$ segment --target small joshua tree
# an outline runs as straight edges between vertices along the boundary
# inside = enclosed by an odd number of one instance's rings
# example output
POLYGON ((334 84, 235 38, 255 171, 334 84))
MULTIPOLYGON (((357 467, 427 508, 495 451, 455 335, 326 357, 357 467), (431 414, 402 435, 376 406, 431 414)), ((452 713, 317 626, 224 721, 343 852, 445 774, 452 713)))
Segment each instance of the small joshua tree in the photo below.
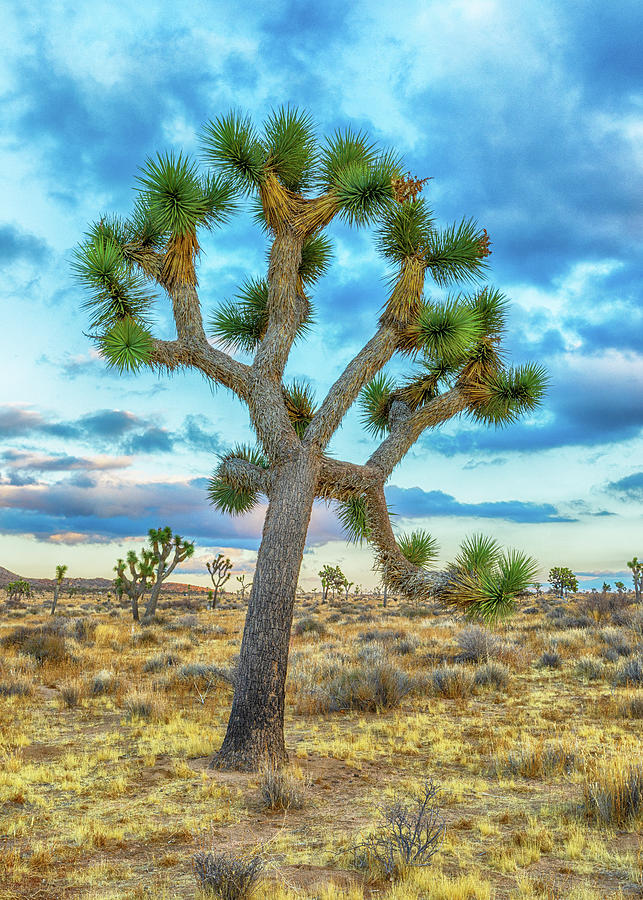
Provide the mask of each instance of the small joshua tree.
POLYGON ((114 569, 117 576, 115 583, 116 590, 122 590, 130 598, 133 620, 139 622, 139 604, 149 585, 154 580, 155 560, 153 552, 147 548, 143 548, 139 559, 135 551, 129 551, 125 561, 119 558, 114 569))
POLYGON ((22 578, 6 585, 7 597, 8 601, 23 600, 21 599, 30 597, 32 592, 30 583, 22 578))
POLYGON ((247 584, 246 581, 246 573, 236 577, 237 582, 239 582, 240 586, 239 590, 241 597, 241 601, 245 603, 245 596, 246 590, 250 589, 253 583, 247 584))
POLYGON ((615 581, 615 587, 617 591, 619 598, 623 598, 626 592, 626 586, 624 582, 620 581, 615 581))
POLYGON ((288 107, 272 111, 259 131, 249 119, 232 112, 206 124, 201 135, 201 156, 211 170, 204 172, 184 154, 160 154, 143 166, 131 217, 101 217, 76 251, 75 270, 87 290, 91 333, 107 363, 122 373, 146 366, 160 372, 198 369, 212 386, 225 385, 246 407, 259 444, 255 447, 240 446, 223 455, 210 482, 209 497, 217 509, 232 514, 250 513, 264 495, 268 504, 249 603, 229 724, 215 765, 252 769, 286 760, 283 726, 288 653, 297 584, 314 500, 334 501, 372 546, 383 578, 390 589, 418 601, 433 595, 472 613, 510 608, 509 590, 533 580, 532 562, 525 556, 501 554, 488 577, 459 582, 465 591, 447 590, 444 578, 409 561, 400 550, 385 501, 384 486, 395 468, 424 433, 462 415, 491 426, 506 425, 540 405, 547 377, 540 365, 507 366, 502 343, 508 302, 496 288, 482 284, 491 250, 488 233, 469 217, 442 228, 421 193, 426 178, 411 178, 397 153, 375 147, 365 135, 348 128, 319 142, 310 115, 288 107), (330 265, 331 245, 325 231, 337 218, 354 227, 374 227, 376 245, 390 267, 389 290, 373 303, 374 333, 318 403, 307 384, 283 380, 293 343, 304 338, 313 321, 311 289, 330 265), (225 301, 205 325, 199 296, 197 270, 200 231, 222 225, 242 198, 248 198, 270 245, 266 276, 248 278, 234 301, 225 301), (362 465, 332 458, 327 447, 351 407, 361 397, 365 430, 381 442, 362 465), (151 312, 159 288, 170 302, 177 331, 175 341, 154 337, 151 312), (394 356, 408 363, 408 375, 398 380, 382 371, 394 356), (426 279, 454 292, 444 301, 424 291, 426 279))
POLYGON ((214 611, 216 607, 216 603, 219 591, 230 577, 230 571, 233 565, 229 558, 224 558, 223 554, 219 553, 212 563, 206 561, 206 566, 212 580, 214 591, 213 591, 211 607, 214 611))
POLYGON ((154 576, 154 581, 145 608, 145 618, 149 619, 155 615, 159 598, 163 583, 175 569, 178 564, 191 557, 194 552, 194 543, 185 540, 177 534, 173 534, 170 526, 149 530, 149 539, 156 569, 154 576))
POLYGON ((569 592, 576 592, 578 589, 578 582, 573 572, 567 567, 551 567, 549 574, 548 581, 551 585, 553 590, 556 595, 564 599, 569 592))
POLYGON ((54 615, 60 590, 66 573, 68 569, 68 565, 57 565, 56 570, 53 601, 51 607, 51 614, 54 615))
POLYGON ((643 560, 639 561, 635 555, 632 560, 626 563, 628 567, 632 571, 632 575, 634 586, 636 602, 640 602, 643 589, 643 560))

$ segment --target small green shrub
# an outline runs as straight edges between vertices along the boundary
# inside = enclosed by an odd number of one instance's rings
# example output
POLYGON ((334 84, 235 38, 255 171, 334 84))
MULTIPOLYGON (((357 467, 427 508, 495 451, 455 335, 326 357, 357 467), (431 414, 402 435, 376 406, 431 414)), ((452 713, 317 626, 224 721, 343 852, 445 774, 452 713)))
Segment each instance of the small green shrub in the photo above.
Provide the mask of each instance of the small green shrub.
POLYGON ((474 686, 474 677, 467 669, 462 666, 444 666, 434 669, 430 675, 433 688, 435 692, 449 699, 459 699, 467 697, 471 694, 474 686))
POLYGON ((327 630, 323 622, 311 616, 307 616, 300 619, 295 623, 293 631, 295 635, 300 636, 304 634, 315 634, 321 636, 326 634, 327 630))
POLYGON ((629 764, 617 760, 595 778, 584 783, 584 813, 589 820, 598 825, 624 827, 643 817, 643 764, 629 764))
POLYGON ((474 675, 474 681, 476 685, 485 686, 491 686, 500 689, 506 688, 509 682, 509 670, 504 664, 494 661, 490 661, 477 668, 474 675))
POLYGON ((200 851, 193 856, 193 871, 201 889, 207 894, 219 900, 246 900, 251 897, 259 883, 264 862, 259 855, 249 856, 236 856, 224 853, 200 851))

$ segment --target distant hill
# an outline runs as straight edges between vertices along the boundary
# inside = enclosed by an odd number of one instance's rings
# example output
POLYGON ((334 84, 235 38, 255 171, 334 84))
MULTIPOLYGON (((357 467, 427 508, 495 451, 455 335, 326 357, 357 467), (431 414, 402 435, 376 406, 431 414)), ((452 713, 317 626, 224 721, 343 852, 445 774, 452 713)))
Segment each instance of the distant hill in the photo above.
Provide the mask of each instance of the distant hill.
MULTIPOLYGON (((4 588, 8 583, 18 580, 25 580, 36 590, 46 591, 54 589, 55 579, 34 578, 16 574, 0 565, 0 589, 4 588)), ((63 592, 66 587, 73 587, 80 591, 103 591, 113 589, 113 581, 103 578, 65 578, 63 592)), ((207 587, 169 581, 164 584, 163 593, 183 593, 188 591, 195 592, 207 592, 207 587)))

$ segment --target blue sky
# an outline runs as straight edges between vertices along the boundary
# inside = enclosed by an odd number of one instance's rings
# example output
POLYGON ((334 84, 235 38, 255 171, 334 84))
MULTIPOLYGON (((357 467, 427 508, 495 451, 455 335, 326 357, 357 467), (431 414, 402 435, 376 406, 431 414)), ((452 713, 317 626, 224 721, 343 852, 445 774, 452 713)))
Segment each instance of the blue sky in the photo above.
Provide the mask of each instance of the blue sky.
MULTIPOLYGON (((160 380, 150 373, 121 378, 108 372, 87 338, 82 290, 70 275, 71 251, 91 222, 105 213, 129 214, 138 167, 158 151, 197 152, 199 127, 233 107, 260 121, 273 106, 288 102, 310 110, 322 136, 350 124, 403 153, 410 172, 432 179, 426 192, 441 223, 472 215, 492 237, 491 281, 513 301, 507 345, 514 361, 544 362, 552 375, 549 395, 540 413, 502 431, 488 431, 462 419, 422 438, 392 477, 388 494, 399 530, 426 526, 439 540, 446 560, 466 534, 480 530, 538 556, 544 581, 551 565, 567 565, 582 574, 583 587, 625 577, 627 559, 643 553, 643 306, 641 302, 643 150, 642 8, 639 2, 465 0, 384 5, 378 2, 269 2, 243 8, 234 3, 22 3, 2 4, 0 68, 0 316, 0 565, 31 576, 50 576, 56 563, 67 562, 70 575, 110 575, 116 556, 140 544, 148 528, 166 523, 198 544, 182 577, 205 584, 204 560, 221 549, 233 558, 237 571, 252 571, 263 513, 232 521, 209 508, 204 487, 218 451, 252 438, 244 410, 223 389, 213 393, 195 373, 160 380)), ((337 226, 331 229, 335 255, 332 270, 316 287, 317 328, 293 352, 287 374, 309 379, 319 398, 371 333, 384 298, 386 269, 368 232, 337 226)), ((247 277, 265 270, 265 239, 244 213, 205 238, 199 276, 205 315, 247 277)), ((354 582, 374 585, 370 551, 346 546, 331 509, 315 508, 301 582, 311 587, 323 562, 339 562, 354 582)), ((332 446, 335 453, 362 462, 375 444, 360 430, 357 410, 348 415, 332 446)), ((155 313, 158 336, 172 337, 169 307, 161 300, 155 313)))

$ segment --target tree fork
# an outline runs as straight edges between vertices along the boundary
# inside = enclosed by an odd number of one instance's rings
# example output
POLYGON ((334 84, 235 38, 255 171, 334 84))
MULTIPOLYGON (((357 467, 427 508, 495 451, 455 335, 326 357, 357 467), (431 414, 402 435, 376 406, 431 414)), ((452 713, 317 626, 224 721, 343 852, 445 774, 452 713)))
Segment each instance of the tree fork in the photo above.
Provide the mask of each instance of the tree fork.
POLYGON ((284 734, 284 703, 290 635, 298 579, 313 502, 320 461, 320 457, 304 447, 275 470, 245 623, 231 713, 223 744, 210 763, 211 768, 256 771, 264 766, 279 767, 287 761, 284 734))

